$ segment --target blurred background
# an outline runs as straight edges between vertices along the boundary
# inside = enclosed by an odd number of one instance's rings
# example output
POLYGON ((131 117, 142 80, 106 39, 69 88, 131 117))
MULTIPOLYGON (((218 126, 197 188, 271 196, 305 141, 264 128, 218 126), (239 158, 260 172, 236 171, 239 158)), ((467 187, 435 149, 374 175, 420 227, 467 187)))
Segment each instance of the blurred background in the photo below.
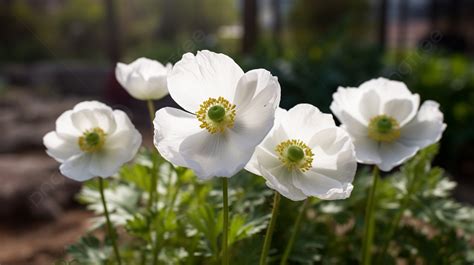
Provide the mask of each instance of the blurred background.
MULTIPOLYGON (((127 112, 151 146, 151 135, 144 103, 133 99, 119 86, 113 75, 116 62, 130 62, 139 57, 145 56, 165 63, 178 61, 183 53, 206 49, 225 53, 233 57, 244 69, 266 68, 279 78, 282 88, 282 106, 287 108, 301 102, 311 103, 328 113, 333 92, 340 86, 357 86, 364 81, 381 76, 406 82, 412 91, 420 93, 422 100, 431 99, 439 101, 448 126, 441 143, 441 151, 435 163, 444 167, 459 184, 456 191, 457 200, 474 203, 474 0, 336 0, 328 1, 306 0, 0 0, 0 129, 3 135, 0 147, 0 264, 50 264, 64 254, 64 246, 74 242, 87 228, 86 219, 92 215, 76 204, 74 199, 80 184, 67 180, 58 173, 58 164, 46 155, 42 143, 42 136, 53 128, 58 115, 83 100, 98 99, 127 112)), ((169 97, 157 102, 158 107, 174 104, 169 97)))

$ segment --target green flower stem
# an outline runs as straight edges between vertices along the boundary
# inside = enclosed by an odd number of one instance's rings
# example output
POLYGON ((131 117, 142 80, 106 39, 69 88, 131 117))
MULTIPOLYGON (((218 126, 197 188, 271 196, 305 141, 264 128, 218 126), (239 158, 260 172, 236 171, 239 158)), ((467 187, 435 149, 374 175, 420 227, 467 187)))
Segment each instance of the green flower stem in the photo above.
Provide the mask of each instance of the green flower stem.
POLYGON ((223 202, 223 227, 222 248, 222 265, 229 265, 228 246, 228 238, 229 222, 228 218, 229 216, 228 195, 228 180, 225 176, 222 179, 223 202))
POLYGON ((387 252, 389 244, 392 239, 393 238, 402 218, 403 214, 407 208, 410 201, 410 197, 411 197, 414 191, 415 181, 415 177, 413 176, 409 179, 409 183, 407 185, 407 192, 404 196, 401 202, 400 207, 394 219, 390 226, 386 237, 382 246, 379 258, 383 261, 387 252))
POLYGON ((147 105, 150 119, 151 123, 152 135, 154 134, 154 126, 153 124, 155 116, 155 108, 153 100, 147 100, 147 105))
POLYGON ((101 197, 102 202, 104 210, 104 214, 106 218, 106 222, 109 236, 111 240, 116 258, 118 264, 121 265, 121 260, 116 240, 116 235, 111 222, 106 202, 106 199, 104 193, 104 187, 103 180, 100 176, 99 179, 99 186, 101 197))
POLYGON ((264 243, 260 259, 260 265, 265 265, 269 250, 271 245, 272 237, 275 226, 278 213, 279 209, 280 200, 281 198, 279 193, 275 192, 271 219, 265 235, 264 243))
MULTIPOLYGON (((148 204, 149 211, 152 207, 156 199, 155 200, 155 195, 157 187, 156 161, 154 157, 153 150, 152 152, 152 170, 151 177, 150 194, 148 204)), ((152 136, 154 135, 154 127, 153 123, 155 116, 155 109, 154 105, 153 100, 147 100, 147 105, 149 113, 150 123, 151 128, 152 136)))
POLYGON ((372 256, 371 251, 373 240, 375 222, 374 217, 374 213, 375 195, 378 181, 379 177, 379 168, 376 166, 374 166, 373 171, 373 181, 372 185, 370 189, 369 196, 367 200, 365 216, 364 222, 365 224, 364 231, 364 235, 362 249, 362 265, 370 265, 372 256))
POLYGON ((311 199, 307 198, 302 205, 299 213, 293 227, 292 233, 290 237, 290 239, 287 245, 280 263, 280 265, 286 265, 289 255, 290 254, 297 235, 299 231, 301 222, 302 220, 307 207, 308 207, 310 200, 311 199))
MULTIPOLYGON (((148 206, 148 212, 157 214, 158 210, 154 208, 158 206, 158 198, 157 187, 158 183, 157 174, 157 163, 156 158, 155 151, 151 151, 152 160, 151 179, 148 206)), ((152 249, 153 265, 155 265, 158 263, 159 243, 158 237, 159 235, 159 230, 157 229, 153 232, 155 232, 154 243, 153 240, 153 236, 150 237, 153 243, 152 249)), ((145 253, 145 261, 147 253, 145 253)))
MULTIPOLYGON (((157 189, 158 183, 157 166, 156 151, 154 148, 151 153, 152 159, 151 182, 149 195, 148 208, 150 212, 156 212, 155 208, 158 204, 158 196, 157 189)), ((152 251, 153 259, 152 265, 156 265, 158 263, 159 245, 159 239, 158 241, 159 232, 157 229, 155 232, 155 237, 152 251)), ((152 135, 153 138, 154 132, 154 127, 155 109, 153 100, 147 100, 147 105, 150 119, 150 123, 152 135)))
MULTIPOLYGON (((152 174, 150 190, 150 196, 148 204, 148 208, 151 208, 153 204, 157 186, 157 174, 155 173, 156 169, 156 162, 152 153, 152 165, 153 163, 152 170, 152 174)), ((147 105, 149 113, 150 123, 151 128, 152 136, 154 135, 154 127, 153 123, 155 116, 155 109, 154 104, 152 100, 147 100, 147 105)))

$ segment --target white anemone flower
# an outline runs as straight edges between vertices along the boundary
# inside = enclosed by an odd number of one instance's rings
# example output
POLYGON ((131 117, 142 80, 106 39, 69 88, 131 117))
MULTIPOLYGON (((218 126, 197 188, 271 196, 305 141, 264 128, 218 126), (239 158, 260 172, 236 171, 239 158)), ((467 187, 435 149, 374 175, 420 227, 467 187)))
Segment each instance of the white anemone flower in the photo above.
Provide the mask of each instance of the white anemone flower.
POLYGON ((154 121, 155 129, 155 145, 163 157, 175 165, 192 168, 200 179, 209 179, 213 177, 231 177, 243 168, 249 160, 256 146, 261 142, 273 125, 275 111, 279 105, 280 97, 280 86, 276 77, 272 76, 268 71, 262 69, 252 70, 246 73, 228 56, 208 51, 199 51, 196 55, 186 53, 174 67, 168 78, 168 84, 170 95, 185 111, 169 107, 158 110, 154 121))
POLYGON ((379 78, 365 82, 358 88, 340 88, 334 93, 331 109, 352 137, 358 162, 377 165, 383 171, 389 171, 415 155, 418 150, 439 141, 446 126, 443 122, 443 115, 439 109, 439 104, 433 101, 426 101, 419 107, 420 99, 418 94, 412 94, 404 83, 383 78, 379 78))
POLYGON ((168 94, 167 81, 167 77, 173 66, 169 63, 165 66, 157 61, 146 58, 140 58, 129 64, 117 63, 115 71, 117 81, 123 86, 132 97, 141 100, 156 100, 162 98, 168 94))
POLYGON ((256 149, 254 154, 245 169, 264 178, 267 186, 293 201, 303 200, 312 196, 325 200, 345 199, 349 197, 353 188, 352 182, 357 168, 353 145, 347 132, 341 128, 337 127, 331 114, 321 113, 318 108, 309 104, 299 104, 288 111, 282 109, 278 110, 274 127, 268 135, 256 149))
POLYGON ((113 110, 108 106, 102 103, 95 101, 86 101, 78 104, 71 110, 65 112, 56 120, 56 130, 48 133, 43 137, 43 142, 46 147, 48 155, 61 163, 60 172, 65 176, 77 181, 84 181, 96 177, 109 177, 115 174, 123 164, 131 160, 137 152, 142 140, 141 135, 135 128, 125 113, 120 110, 113 110))

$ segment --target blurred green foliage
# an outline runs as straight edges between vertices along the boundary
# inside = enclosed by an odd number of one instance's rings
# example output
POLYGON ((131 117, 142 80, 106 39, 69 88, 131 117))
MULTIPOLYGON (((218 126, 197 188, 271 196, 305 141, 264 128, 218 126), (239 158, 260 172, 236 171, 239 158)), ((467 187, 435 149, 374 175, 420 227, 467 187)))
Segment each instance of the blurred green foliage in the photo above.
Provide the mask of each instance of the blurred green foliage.
MULTIPOLYGON (((35 4, 27 0, 16 0, 3 3, 0 9, 0 21, 3 26, 0 36, 0 59, 1 63, 10 62, 33 62, 39 60, 73 59, 77 60, 102 62, 107 59, 107 38, 111 29, 106 26, 107 10, 106 1, 84 0, 74 0, 54 2, 46 4, 35 4)), ((183 52, 196 45, 180 45, 188 39, 195 39, 196 31, 202 35, 215 33, 219 26, 233 23, 237 20, 236 4, 231 0, 164 0, 160 1, 146 0, 135 1, 115 0, 113 5, 116 15, 113 22, 118 29, 118 38, 120 42, 116 44, 125 57, 155 55, 164 60, 178 49, 180 53, 174 61, 178 60, 183 52), (160 48, 156 51, 157 42, 160 48)), ((200 37, 200 42, 205 37, 200 37)))
POLYGON ((339 0, 325 1, 303 0, 296 0, 290 11, 288 21, 288 25, 291 37, 291 42, 300 49, 305 49, 309 48, 316 43, 326 40, 333 35, 342 36, 349 38, 356 42, 367 39, 371 35, 371 31, 373 27, 370 22, 371 10, 369 1, 365 0, 355 0, 351 1, 339 0))
MULTIPOLYGON (((222 197, 219 179, 205 182, 199 181, 190 170, 173 167, 161 159, 159 163, 158 203, 151 213, 146 206, 150 190, 151 162, 150 153, 143 150, 134 164, 124 166, 118 177, 111 179, 106 190, 106 195, 113 222, 119 228, 120 248, 125 264, 150 264, 155 249, 157 249, 158 264, 220 264, 219 258, 222 229, 222 197)), ((430 166, 439 146, 433 145, 421 151, 397 171, 383 176, 376 194, 376 213, 375 256, 376 264, 426 264, 461 265, 474 263, 474 223, 474 208, 454 201, 450 195, 456 184, 449 179, 441 168, 430 166), (398 216, 400 221, 391 239, 389 232, 398 216), (381 251, 384 242, 388 242, 386 256, 381 251)), ((371 183, 368 168, 361 168, 355 180, 353 193, 349 199, 338 201, 313 201, 305 211, 302 226, 289 259, 290 264, 359 264, 367 189, 371 183)), ((263 178, 242 172, 230 179, 230 201, 231 209, 229 240, 232 264, 257 264, 270 211, 270 204, 272 191, 265 186, 263 178)), ((85 264, 113 264, 110 241, 100 239, 95 231, 105 224, 96 182, 90 180, 81 192, 79 199, 96 213, 90 233, 68 248, 70 260, 85 264)), ((290 236, 291 229, 302 203, 283 199, 271 250, 269 264, 277 264, 290 236)))
POLYGON ((0 18, 4 26, 0 39, 0 61, 5 62, 30 62, 47 59, 70 58, 95 58, 103 54, 104 31, 102 27, 104 12, 103 4, 97 1, 89 0, 76 0, 66 1, 57 7, 49 5, 33 5, 25 0, 17 0, 10 3, 4 3, 0 12, 0 18))

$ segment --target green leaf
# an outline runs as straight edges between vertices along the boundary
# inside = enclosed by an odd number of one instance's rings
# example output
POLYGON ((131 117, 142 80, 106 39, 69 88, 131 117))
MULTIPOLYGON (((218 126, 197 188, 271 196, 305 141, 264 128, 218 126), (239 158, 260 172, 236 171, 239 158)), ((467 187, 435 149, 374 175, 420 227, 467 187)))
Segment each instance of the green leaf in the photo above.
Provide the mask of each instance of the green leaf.
POLYGON ((151 168, 148 167, 140 164, 135 164, 131 165, 127 165, 122 167, 120 171, 120 178, 127 182, 134 185, 139 188, 143 191, 147 192, 150 190, 151 184, 151 176, 150 172, 151 168))
POLYGON ((141 238, 145 240, 150 241, 150 229, 149 220, 147 220, 147 217, 141 214, 138 213, 133 216, 133 218, 127 220, 125 227, 125 228, 129 233, 133 235, 141 238))
POLYGON ((108 257, 112 254, 112 250, 110 246, 102 246, 102 245, 99 239, 92 235, 88 235, 81 238, 78 243, 74 244, 66 248, 67 253, 76 261, 80 264, 88 264, 92 265, 97 264, 108 264, 108 257))

